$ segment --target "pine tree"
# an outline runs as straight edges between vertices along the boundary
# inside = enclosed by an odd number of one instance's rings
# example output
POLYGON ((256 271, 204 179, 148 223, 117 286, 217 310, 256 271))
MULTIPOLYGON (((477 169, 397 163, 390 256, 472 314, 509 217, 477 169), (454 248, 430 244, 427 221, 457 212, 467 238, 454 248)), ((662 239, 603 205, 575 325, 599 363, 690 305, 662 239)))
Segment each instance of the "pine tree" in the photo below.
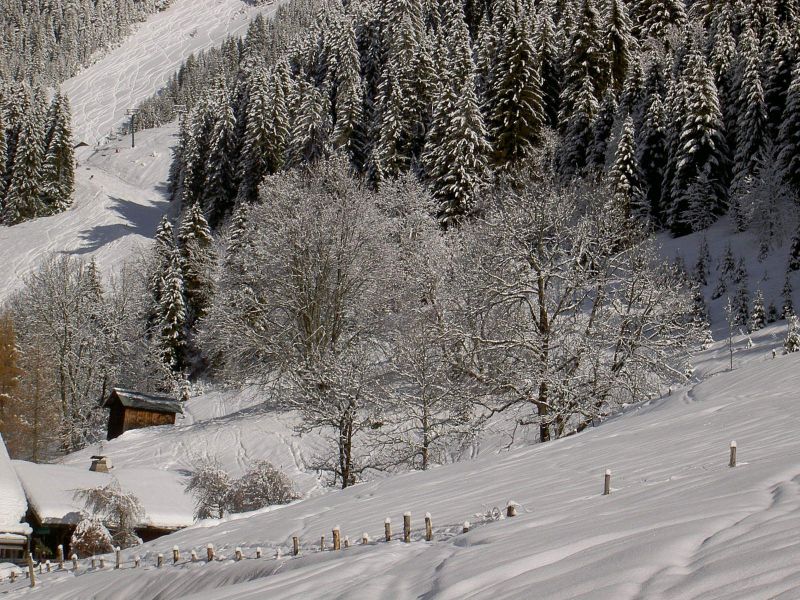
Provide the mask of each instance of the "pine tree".
POLYGON ((765 101, 767 106, 769 131, 770 136, 773 140, 777 140, 787 103, 788 92, 792 82, 792 73, 794 56, 795 52, 792 46, 790 36, 786 31, 779 35, 777 46, 772 54, 766 58, 766 79, 764 87, 765 101))
POLYGON ((668 214, 670 228, 675 236, 691 232, 696 225, 689 219, 688 208, 693 197, 703 203, 695 208, 695 220, 699 212, 706 222, 711 222, 725 210, 727 199, 728 169, 724 131, 715 82, 701 54, 693 53, 688 59, 685 76, 687 80, 687 117, 682 124, 675 155, 669 160, 675 164, 671 193, 672 199, 668 214), (687 195, 691 185, 707 183, 709 190, 701 189, 702 194, 687 195))
POLYGON ((159 350, 161 362, 173 373, 179 372, 182 367, 183 353, 185 342, 185 334, 184 327, 186 320, 184 293, 184 282, 181 270, 179 253, 176 248, 172 254, 168 269, 164 274, 163 280, 164 286, 160 304, 160 312, 161 318, 159 330, 159 350))
POLYGON ((564 70, 564 84, 561 102, 562 111, 560 116, 562 131, 568 128, 578 110, 576 106, 587 102, 586 94, 591 93, 595 102, 600 102, 610 82, 610 66, 599 24, 599 19, 594 0, 582 0, 576 16, 576 21, 566 55, 564 70))
POLYGON ((789 271, 795 271, 800 270, 800 231, 797 231, 792 238, 789 256, 789 271))
MULTIPOLYGON (((0 224, 3 224, 4 204, 7 184, 6 177, 6 164, 8 152, 8 147, 6 137, 6 130, 3 112, 3 110, 0 110, 0 224)), ((0 94, 0 100, 2 100, 2 96, 0 94)))
POLYGON ((793 289, 789 274, 788 272, 785 277, 784 285, 782 291, 783 304, 782 313, 783 319, 795 313, 793 303, 793 289))
POLYGON ((737 180, 754 175, 758 158, 764 147, 768 133, 767 128, 767 108, 765 102, 760 73, 760 59, 754 33, 749 27, 745 32, 741 44, 741 66, 742 70, 738 104, 740 108, 737 123, 737 145, 735 159, 735 172, 737 180))
POLYGON ((792 81, 787 94, 786 107, 783 114, 779 137, 779 156, 778 160, 783 170, 786 180, 793 188, 796 193, 800 194, 800 59, 793 71, 792 81))
POLYGON ((270 133, 273 124, 270 120, 272 104, 276 99, 270 95, 270 89, 268 75, 264 70, 258 70, 251 76, 247 117, 247 123, 244 135, 239 172, 239 184, 238 197, 239 201, 253 202, 257 197, 258 186, 265 176, 273 170, 274 164, 270 164, 273 150, 270 133))
POLYGON ((464 19, 458 19, 451 25, 448 38, 455 49, 440 83, 439 100, 435 108, 433 121, 427 146, 423 158, 435 198, 439 201, 439 213, 441 221, 446 225, 457 221, 473 209, 477 194, 489 180, 488 158, 491 151, 475 91, 475 83, 469 45, 468 31, 464 19))
POLYGON ((645 197, 652 223, 657 226, 664 225, 664 213, 662 203, 662 190, 664 183, 664 171, 667 158, 667 139, 665 117, 662 102, 658 93, 653 93, 650 97, 636 144, 637 152, 637 160, 641 171, 643 192, 645 197))
POLYGON ((617 119, 618 108, 616 98, 613 90, 609 89, 606 93, 592 124, 592 146, 588 161, 588 167, 601 173, 605 171, 609 157, 609 144, 613 144, 614 125, 617 119))
POLYGON ((183 277, 186 303, 186 327, 191 331, 195 324, 207 314, 211 306, 214 290, 214 270, 216 259, 216 253, 210 228, 199 206, 196 202, 185 213, 178 234, 178 245, 180 253, 180 264, 183 277))
POLYGON ((376 184, 388 178, 396 177, 410 166, 410 132, 405 128, 404 113, 405 100, 396 75, 390 65, 380 87, 377 133, 378 139, 373 151, 371 167, 371 178, 376 184))
POLYGON ((358 168, 362 168, 365 162, 366 136, 363 107, 364 99, 364 89, 360 73, 360 58, 356 44, 356 35, 353 21, 343 20, 336 35, 336 42, 333 50, 334 56, 335 84, 334 123, 332 135, 333 148, 341 148, 346 151, 352 163, 358 168))
POLYGON ((698 257, 694 269, 694 278, 700 285, 705 286, 708 282, 708 277, 710 274, 710 266, 711 258, 707 239, 705 236, 701 239, 698 251, 698 257))
POLYGON ((534 45, 536 52, 536 62, 539 67, 541 81, 542 99, 547 125, 554 129, 558 126, 558 117, 560 110, 560 99, 562 83, 562 68, 556 36, 556 29, 552 17, 552 11, 543 6, 538 18, 536 30, 534 36, 534 45))
POLYGON ((639 35, 642 39, 649 37, 661 40, 665 39, 671 27, 681 27, 686 21, 686 14, 683 0, 637 0, 634 11, 639 24, 639 35))
POLYGON ((633 27, 623 0, 609 0, 605 18, 606 22, 604 36, 606 43, 606 52, 610 61, 610 86, 618 95, 622 93, 634 55, 638 51, 636 39, 632 35, 633 27))
POLYGON ((45 214, 45 210, 41 200, 41 171, 43 155, 41 132, 35 114, 28 113, 22 116, 22 122, 18 139, 16 145, 12 172, 4 203, 2 219, 5 224, 13 225, 45 214))
POLYGON ((74 191, 74 155, 71 129, 69 101, 65 95, 58 93, 53 100, 48 117, 48 129, 44 145, 45 153, 42 171, 42 193, 45 210, 54 213, 63 211, 71 205, 74 191))
POLYGON ((800 351, 800 331, 798 327, 798 317, 792 314, 787 317, 788 323, 787 332, 787 336, 784 343, 784 353, 787 354, 800 351))
POLYGON ((236 169, 235 134, 236 122, 224 79, 219 78, 212 103, 213 123, 209 147, 205 167, 205 183, 201 199, 202 205, 212 227, 218 225, 232 209, 236 194, 236 169))
POLYGON ((752 332, 762 329, 766 326, 766 318, 763 293, 759 290, 757 290, 754 300, 749 322, 749 331, 752 332))
POLYGON ((494 156, 493 162, 497 165, 504 165, 524 159, 540 141, 546 117, 544 112, 541 77, 525 21, 522 17, 514 17, 506 27, 499 58, 493 76, 493 86, 489 108, 489 118, 494 156))
POLYGON ((738 326, 747 326, 749 319, 749 309, 750 301, 746 278, 739 283, 733 300, 734 324, 738 326))
POLYGON ((594 86, 588 74, 583 81, 583 85, 575 99, 572 115, 567 124, 564 136, 562 140, 558 158, 559 170, 564 177, 573 177, 584 173, 589 165, 590 153, 592 149, 593 136, 592 125, 595 116, 598 110, 598 106, 593 90, 594 86))
POLYGON ((731 246, 728 245, 719 268, 718 269, 719 272, 718 283, 712 296, 712 299, 720 298, 728 289, 735 277, 736 269, 736 265, 731 246))
POLYGON ((634 213, 640 217, 647 217, 648 211, 639 203, 640 177, 639 168, 636 158, 636 153, 634 137, 633 118, 629 115, 625 118, 614 157, 614 162, 608 177, 613 188, 615 202, 627 219, 634 213))

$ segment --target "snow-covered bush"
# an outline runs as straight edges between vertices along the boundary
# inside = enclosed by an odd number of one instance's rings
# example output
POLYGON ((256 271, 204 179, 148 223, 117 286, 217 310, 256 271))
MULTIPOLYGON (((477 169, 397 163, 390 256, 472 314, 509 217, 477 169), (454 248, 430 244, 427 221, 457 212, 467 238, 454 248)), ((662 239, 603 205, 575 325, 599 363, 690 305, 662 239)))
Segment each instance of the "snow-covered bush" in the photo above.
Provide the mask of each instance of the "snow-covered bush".
POLYGON ((109 531, 97 517, 91 516, 87 516, 79 522, 71 538, 70 543, 71 551, 81 557, 86 557, 98 554, 111 552, 114 548, 111 535, 109 531))
POLYGON ((195 518, 223 517, 228 505, 228 499, 231 487, 231 481, 228 473, 224 471, 218 462, 214 460, 206 460, 197 467, 191 476, 187 485, 186 490, 194 494, 195 500, 195 518))
POLYGON ((112 538, 114 545, 125 548, 141 544, 141 540, 136 534, 135 529, 144 516, 144 510, 138 498, 133 494, 124 492, 115 478, 108 485, 76 491, 75 496, 86 503, 86 509, 98 517, 103 518, 113 532, 112 538))
POLYGON ((270 505, 287 503, 299 497, 293 488, 291 480, 267 461, 262 460, 254 463, 248 471, 239 479, 232 483, 227 499, 227 504, 231 512, 245 512, 259 509, 270 505))

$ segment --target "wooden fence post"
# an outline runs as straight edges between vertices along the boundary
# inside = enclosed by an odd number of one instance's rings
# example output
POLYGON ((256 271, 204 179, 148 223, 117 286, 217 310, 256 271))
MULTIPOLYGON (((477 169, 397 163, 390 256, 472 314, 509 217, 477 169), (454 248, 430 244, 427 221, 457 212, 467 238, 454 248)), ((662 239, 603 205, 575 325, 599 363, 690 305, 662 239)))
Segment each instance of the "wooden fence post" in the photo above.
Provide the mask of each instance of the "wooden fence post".
POLYGON ((64 552, 63 545, 58 545, 57 548, 57 559, 59 567, 59 570, 63 570, 64 566, 64 552))
POLYGON ((735 441, 731 441, 730 446, 730 452, 729 467, 737 467, 737 444, 735 441))
POLYGON ((35 578, 34 565, 31 553, 28 553, 27 561, 28 565, 28 569, 30 581, 30 586, 31 588, 35 587, 35 578))
POLYGON ((603 495, 611 495, 611 469, 606 469, 604 477, 604 488, 603 495))
POLYGON ((259 559, 262 557, 262 549, 261 547, 257 547, 256 550, 256 558, 259 559))
POLYGON ((411 539, 411 512, 405 512, 403 518, 403 539, 405 543, 410 543, 411 539))
POLYGON ((12 584, 15 582, 17 576, 16 571, 15 571, 12 570, 11 574, 10 572, 10 580, 12 584))
POLYGON ((191 562, 197 562, 198 558, 197 552, 193 549, 191 551, 190 557, 191 555, 191 562))
POLYGON ((159 568, 163 567, 164 559, 164 558, 163 554, 159 553, 157 556, 157 567, 159 568))
POLYGON ((463 525, 462 533, 468 533, 470 529, 470 523, 469 521, 465 521, 463 524, 463 525))
POLYGON ((369 544, 370 541, 368 533, 364 532, 362 535, 362 544, 364 545, 369 544))
POLYGON ((513 517, 517 516, 517 509, 518 505, 517 503, 513 501, 509 501, 507 505, 506 512, 506 517, 513 517))
POLYGON ((344 548, 349 548, 350 546, 350 541, 348 536, 345 536, 344 539, 344 548))
POLYGON ((96 568, 96 559, 93 555, 91 558, 91 568, 94 569, 96 568))
POLYGON ((325 547, 325 538, 323 534, 320 539, 320 551, 324 551, 325 547))
POLYGON ((71 557, 71 558, 73 565, 73 571, 77 571, 78 569, 78 559, 77 555, 73 553, 71 557))
POLYGON ((426 541, 432 541, 433 536, 432 527, 432 519, 430 513, 425 513, 425 537, 426 541))
POLYGON ((333 545, 333 551, 337 551, 341 549, 341 540, 340 531, 339 527, 335 527, 332 531, 333 545))
POLYGON ((391 519, 388 517, 386 517, 385 522, 385 539, 386 543, 391 541, 391 519))
POLYGON ((282 558, 282 554, 281 549, 282 548, 278 547, 275 552, 275 560, 279 560, 282 558))
POLYGON ((172 549, 173 560, 173 564, 176 564, 180 559, 180 553, 179 548, 176 544, 172 549))
POLYGON ((137 554, 134 558, 134 568, 139 568, 141 563, 141 557, 138 555, 137 554))
POLYGON ((46 572, 50 573, 51 571, 51 564, 49 560, 48 559, 45 563, 46 572))
POLYGON ((210 562, 214 560, 214 547, 212 543, 207 544, 207 562, 210 562))
POLYGON ((242 551, 240 547, 236 547, 235 550, 235 561, 237 561, 237 562, 242 560, 242 551))
POLYGON ((293 543, 293 556, 298 556, 300 552, 300 550, 299 537, 295 536, 294 535, 292 539, 293 543))
POLYGON ((100 569, 104 569, 105 567, 105 559, 102 555, 99 559, 99 565, 100 569))
POLYGON ((121 567, 121 548, 116 546, 115 551, 115 559, 116 557, 115 565, 115 569, 120 569, 121 567))

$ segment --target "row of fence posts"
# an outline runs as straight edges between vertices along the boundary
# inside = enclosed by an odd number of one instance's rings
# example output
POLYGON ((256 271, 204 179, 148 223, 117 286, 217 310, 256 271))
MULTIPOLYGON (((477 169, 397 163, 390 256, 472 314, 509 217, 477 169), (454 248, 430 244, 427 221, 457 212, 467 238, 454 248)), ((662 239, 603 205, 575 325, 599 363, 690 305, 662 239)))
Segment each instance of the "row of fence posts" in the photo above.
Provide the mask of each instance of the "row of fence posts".
MULTIPOLYGON (((336 551, 350 547, 350 539, 346 536, 342 538, 339 526, 332 529, 332 549, 336 551)), ((403 542, 411 543, 411 512, 406 512, 403 516, 403 542)), ((35 569, 32 554, 28 552, 27 561, 27 575, 30 580, 30 587, 36 587, 35 569)), ((433 540, 433 527, 431 513, 425 513, 425 541, 429 542, 433 540)), ((730 441, 729 468, 737 467, 737 441, 730 441)), ((610 495, 612 491, 611 484, 612 471, 608 468, 604 474, 603 495, 610 495)), ((392 518, 386 517, 384 524, 384 538, 387 543, 392 541, 392 518)), ((506 517, 516 517, 518 504, 510 500, 506 508, 506 517)), ((57 553, 58 570, 64 570, 64 554, 63 545, 58 545, 57 553)), ((292 536, 292 556, 300 555, 300 540, 298 536, 292 536)), ((214 561, 216 556, 213 544, 209 543, 206 548, 206 557, 208 563, 214 561)), ((115 569, 122 568, 121 548, 115 547, 115 569)), ((51 564, 49 560, 39 563, 39 573, 51 572, 51 564)), ((173 546, 172 553, 173 564, 177 564, 181 556, 178 546, 173 546)), ((240 547, 235 547, 234 561, 243 561, 244 555, 240 547)), ((71 559, 73 572, 78 570, 78 556, 72 553, 71 559)), ((164 554, 158 553, 156 561, 157 569, 164 566, 164 554)), ((368 533, 364 532, 361 539, 362 544, 367 546, 371 541, 368 533)), ((470 529, 470 521, 465 521, 462 526, 462 532, 467 533, 470 529)), ((141 567, 141 557, 137 555, 134 558, 134 568, 141 567)), ((198 562, 197 552, 193 549, 190 555, 191 562, 198 562)), ((320 537, 320 551, 325 550, 326 545, 325 536, 320 537)), ((97 557, 90 558, 92 570, 97 568, 97 557)), ((99 569, 105 569, 105 559, 101 556, 99 560, 99 569)), ((257 546, 255 558, 262 558, 262 548, 257 546)), ((12 571, 10 578, 12 584, 16 579, 16 572, 12 571)), ((281 551, 277 548, 275 558, 281 558, 281 551)))

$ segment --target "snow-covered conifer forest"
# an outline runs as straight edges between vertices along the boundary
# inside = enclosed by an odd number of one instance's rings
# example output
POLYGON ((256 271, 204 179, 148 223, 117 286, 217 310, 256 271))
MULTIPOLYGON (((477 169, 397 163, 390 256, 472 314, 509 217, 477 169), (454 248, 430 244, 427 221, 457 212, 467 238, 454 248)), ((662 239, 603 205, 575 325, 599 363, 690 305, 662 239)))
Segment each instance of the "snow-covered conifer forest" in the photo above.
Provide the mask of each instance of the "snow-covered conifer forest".
MULTIPOLYGON (((333 575, 334 597, 531 598, 793 597, 800 583, 749 545, 757 523, 782 531, 775 519, 797 514, 796 406, 800 259, 800 0, 203 0, 194 20, 185 0, 0 0, 0 250, 8 254, 8 289, 0 291, 0 434, 35 513, 42 467, 88 470, 88 457, 110 456, 118 467, 108 478, 60 492, 76 518, 72 539, 84 558, 143 544, 142 522, 158 528, 154 514, 201 525, 134 549, 153 570, 117 588, 102 566, 93 577, 44 576, 42 594, 60 582, 62 597, 178 598, 184 589, 158 578, 157 555, 182 544, 239 573, 180 577, 198 600, 235 596, 243 581, 254 598, 265 591, 310 597, 325 577, 318 529, 347 526, 363 566, 341 570, 341 578, 407 565, 411 582, 394 593, 372 581, 364 592, 333 575), (173 48, 160 71, 152 62, 125 101, 135 114, 106 135, 95 126, 112 119, 89 101, 73 114, 68 80, 83 72, 96 87, 112 69, 136 67, 114 49, 135 46, 140 26, 164 45, 168 35, 183 40, 177 71, 173 48), (179 399, 175 424, 143 428, 109 441, 108 395, 117 388, 179 399), (361 533, 410 508, 447 515, 420 550, 389 556, 361 533), (635 549, 613 561, 632 585, 598 568, 591 581, 575 582, 586 554, 626 544, 635 549), (511 539, 516 562, 484 566, 472 551, 471 539, 496 546, 511 539), (239 549, 298 554, 285 570, 243 565, 239 549), (719 575, 713 553, 739 538, 752 560, 719 575), (205 20, 226 11, 222 27, 237 33, 200 47, 205 20), (622 497, 628 509, 585 506, 622 497), (734 435, 740 440, 741 465, 727 455, 734 435), (652 534, 664 542, 655 550, 638 537, 652 534), (156 482, 165 482, 163 499, 150 497, 156 482), (600 497, 605 468, 614 471, 600 497)), ((197 560, 176 558, 170 569, 198 570, 197 560)), ((796 542, 779 561, 800 559, 796 542)))

